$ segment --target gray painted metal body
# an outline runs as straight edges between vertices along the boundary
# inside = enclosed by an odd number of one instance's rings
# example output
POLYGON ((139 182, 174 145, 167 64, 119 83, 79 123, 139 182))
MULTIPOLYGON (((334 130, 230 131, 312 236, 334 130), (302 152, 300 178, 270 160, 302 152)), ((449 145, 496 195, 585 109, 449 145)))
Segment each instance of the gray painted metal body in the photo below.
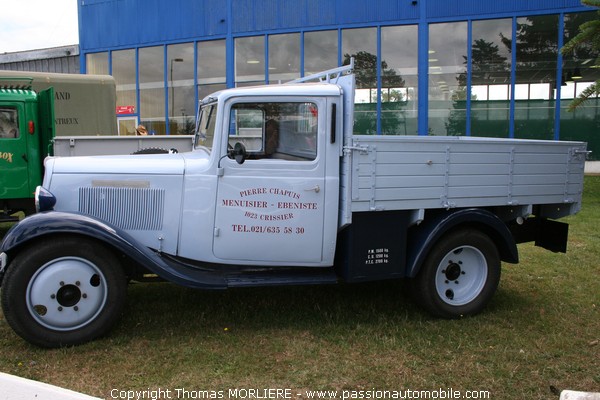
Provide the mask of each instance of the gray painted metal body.
POLYGON ((179 152, 187 152, 192 150, 193 140, 193 136, 189 135, 176 135, 172 136, 88 136, 56 137, 54 140, 54 156, 82 156, 105 155, 122 155, 131 154, 138 151, 146 149, 159 149, 168 150, 175 149, 179 152))
POLYGON ((542 209, 544 216, 554 218, 574 213, 580 210, 586 150, 586 144, 578 142, 542 141, 480 138, 472 137, 366 136, 353 136, 351 149, 352 163, 350 179, 352 211, 397 210, 417 210, 422 209, 509 206, 553 205, 542 209))

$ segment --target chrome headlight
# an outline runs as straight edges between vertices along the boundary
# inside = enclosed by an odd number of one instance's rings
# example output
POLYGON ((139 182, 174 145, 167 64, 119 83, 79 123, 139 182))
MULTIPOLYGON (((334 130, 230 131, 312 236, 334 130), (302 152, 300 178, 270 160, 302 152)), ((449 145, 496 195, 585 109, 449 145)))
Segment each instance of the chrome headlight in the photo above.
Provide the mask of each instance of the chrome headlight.
POLYGON ((36 212, 41 212, 54 210, 53 209, 56 203, 56 199, 54 195, 50 192, 41 186, 37 186, 35 193, 35 202, 36 212))

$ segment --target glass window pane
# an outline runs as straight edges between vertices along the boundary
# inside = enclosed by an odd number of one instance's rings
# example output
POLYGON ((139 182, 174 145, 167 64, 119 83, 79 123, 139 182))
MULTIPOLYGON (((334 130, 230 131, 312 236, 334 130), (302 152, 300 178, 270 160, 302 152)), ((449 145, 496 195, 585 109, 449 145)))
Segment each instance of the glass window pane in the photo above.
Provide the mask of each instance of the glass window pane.
POLYGON ((418 87, 418 74, 417 70, 418 60, 418 31, 416 25, 405 26, 385 27, 381 29, 381 80, 382 84, 381 93, 381 134, 389 134, 412 135, 418 133, 417 121, 418 115, 418 103, 417 99, 418 87))
POLYGON ((347 29, 342 31, 342 43, 343 65, 349 64, 351 56, 355 58, 355 71, 357 94, 360 94, 360 89, 368 89, 369 91, 359 97, 355 101, 354 134, 377 134, 377 106, 376 99, 372 98, 370 90, 377 89, 377 28, 362 28, 360 29, 347 29), (369 100, 368 102, 360 102, 360 99, 369 100))
POLYGON ((428 135, 464 135, 466 131, 466 100, 467 26, 466 22, 431 24, 429 28, 429 85, 428 92, 429 96, 428 135))
POLYGON ((265 84, 265 36, 257 36, 255 37, 235 38, 235 80, 236 86, 245 86, 255 84, 265 84))
MULTIPOLYGON (((565 78, 564 84, 561 88, 561 97, 560 140, 579 140, 588 142, 588 150, 592 150, 590 160, 598 160, 600 156, 600 136, 597 129, 600 125, 600 100, 597 95, 593 95, 580 105, 575 111, 569 112, 568 108, 573 98, 580 95, 584 90, 594 82, 600 80, 600 69, 593 64, 600 55, 588 43, 578 47, 574 52, 563 55, 563 71, 565 78)), ((564 44, 568 43, 570 39, 580 32, 579 27, 583 24, 598 18, 595 12, 578 13, 566 14, 564 22, 565 29, 564 34, 564 44)))
POLYGON ((131 49, 132 50, 121 50, 112 52, 112 75, 115 79, 116 87, 117 106, 129 107, 137 113, 136 79, 135 62, 135 50, 131 49))
POLYGON ((12 107, 2 107, 0 110, 0 139, 15 139, 20 137, 18 115, 16 108, 12 107))
POLYGON ((268 65, 269 83, 287 82, 300 77, 300 34, 294 33, 294 34, 274 35, 268 36, 269 44, 269 67, 268 65))
POLYGON ((108 75, 109 71, 108 52, 103 53, 95 53, 86 55, 86 73, 91 74, 108 75))
POLYGON ((261 159, 274 159, 292 161, 308 161, 316 159, 317 145, 317 132, 318 112, 317 105, 313 103, 244 103, 236 104, 231 108, 229 128, 229 146, 234 147, 236 143, 243 143, 249 155, 249 161, 261 159))
POLYGON ((471 98, 471 114, 470 119, 472 136, 508 137, 510 120, 509 116, 510 100, 508 93, 511 77, 511 58, 510 49, 512 37, 512 19, 498 19, 494 20, 473 21, 472 25, 471 64, 472 77, 471 98))
POLYGON ((162 135, 166 134, 165 101, 164 78, 164 47, 160 46, 144 48, 139 49, 139 77, 140 99, 140 116, 141 124, 144 125, 150 134, 162 135))
POLYGON ((167 47, 167 66, 169 67, 168 84, 168 89, 169 129, 169 134, 193 134, 195 126, 195 114, 194 63, 194 45, 190 43, 183 44, 171 45, 167 47))
POLYGON ((558 52, 558 16, 554 15, 523 17, 517 19, 516 43, 517 53, 515 103, 515 137, 533 139, 554 139, 555 102, 552 88, 555 84, 558 52))
POLYGON ((326 31, 308 32, 304 34, 304 76, 334 68, 338 66, 338 31, 334 30, 326 31))
POLYGON ((197 43, 197 58, 198 98, 201 100, 212 93, 226 88, 226 40, 216 40, 197 43))

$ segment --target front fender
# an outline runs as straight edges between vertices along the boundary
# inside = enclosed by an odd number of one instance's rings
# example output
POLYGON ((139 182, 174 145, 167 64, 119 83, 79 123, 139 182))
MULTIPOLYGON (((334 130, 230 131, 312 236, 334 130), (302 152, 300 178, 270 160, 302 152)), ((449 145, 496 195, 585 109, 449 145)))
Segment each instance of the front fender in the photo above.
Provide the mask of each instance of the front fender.
POLYGON ((164 258, 160 254, 141 244, 134 238, 123 230, 88 215, 73 213, 52 211, 32 215, 26 218, 11 228, 5 236, 0 247, 0 254, 6 253, 5 268, 10 267, 11 260, 23 247, 45 237, 58 234, 75 234, 92 238, 99 241, 121 253, 125 254, 133 260, 164 279, 183 286, 210 289, 219 289, 227 287, 224 279, 216 274, 178 264, 164 258))
POLYGON ((407 255, 407 264, 406 277, 415 277, 418 273, 422 264, 432 248, 443 235, 452 229, 463 226, 469 226, 479 230, 488 235, 496 244, 502 260, 511 263, 518 263, 518 251, 516 243, 509 229, 503 221, 494 214, 484 209, 472 208, 440 213, 424 220, 421 224, 411 229, 407 255))

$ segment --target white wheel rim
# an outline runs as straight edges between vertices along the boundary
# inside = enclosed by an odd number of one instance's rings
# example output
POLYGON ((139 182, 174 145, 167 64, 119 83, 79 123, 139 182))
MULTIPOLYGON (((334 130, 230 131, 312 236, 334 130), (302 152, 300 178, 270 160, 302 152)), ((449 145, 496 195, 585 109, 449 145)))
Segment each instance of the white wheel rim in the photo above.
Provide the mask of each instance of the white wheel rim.
POLYGON ((74 257, 65 257, 50 261, 39 269, 31 279, 27 288, 26 295, 27 309, 36 321, 44 327, 57 331, 68 331, 80 328, 94 320, 103 309, 107 299, 107 285, 103 274, 94 264, 85 259, 74 257))
POLYGON ((437 294, 442 301, 453 306, 461 306, 469 303, 479 296, 487 280, 488 268, 486 259, 482 252, 476 248, 471 246, 460 246, 451 251, 442 259, 437 268, 435 282, 437 294))

